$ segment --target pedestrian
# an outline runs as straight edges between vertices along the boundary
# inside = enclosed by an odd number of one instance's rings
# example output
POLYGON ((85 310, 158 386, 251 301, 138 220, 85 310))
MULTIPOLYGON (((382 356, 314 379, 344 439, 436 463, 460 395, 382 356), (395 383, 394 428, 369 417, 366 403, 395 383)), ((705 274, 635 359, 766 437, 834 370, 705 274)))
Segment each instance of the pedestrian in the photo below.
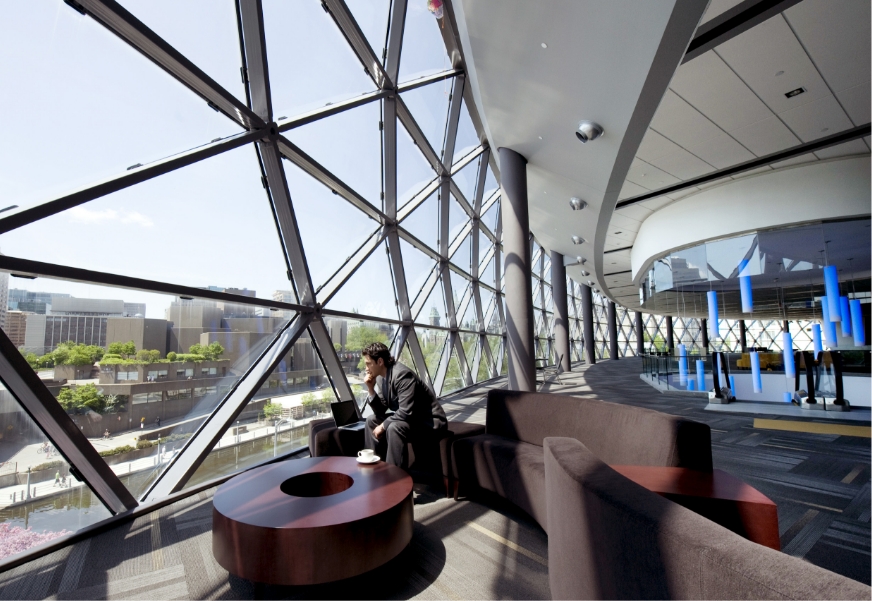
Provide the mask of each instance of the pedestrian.
POLYGON ((156 419, 156 422, 157 428, 160 428, 161 419, 159 415, 156 419))
POLYGON ((104 431, 103 438, 104 439, 109 439, 110 437, 110 433, 108 428, 104 431))
POLYGON ((62 488, 65 488, 66 486, 66 476, 65 474, 61 476, 61 480, 60 483, 62 488))
POLYGON ((54 487, 58 487, 60 484, 60 475, 59 471, 56 471, 54 486, 54 487))
POLYGON ((145 419, 144 415, 142 418, 141 416, 140 425, 141 429, 144 429, 145 419))

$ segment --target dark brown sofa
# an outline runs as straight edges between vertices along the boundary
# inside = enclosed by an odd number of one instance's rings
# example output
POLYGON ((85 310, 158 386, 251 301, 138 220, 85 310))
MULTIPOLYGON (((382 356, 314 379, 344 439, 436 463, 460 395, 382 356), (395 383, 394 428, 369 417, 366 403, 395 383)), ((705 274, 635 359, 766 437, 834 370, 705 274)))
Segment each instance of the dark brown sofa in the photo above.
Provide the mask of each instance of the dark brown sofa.
POLYGON ((872 594, 870 587, 785 554, 751 542, 711 521, 640 486, 611 469, 590 449, 575 438, 549 438, 544 441, 545 480, 548 528, 548 564, 551 593, 554 599, 691 599, 869 599, 872 594))
POLYGON ((455 440, 452 447, 453 472, 465 494, 479 487, 502 496, 530 514, 547 532, 547 518, 545 493, 544 440, 548 436, 570 437, 581 441, 606 463, 616 464, 683 467, 708 471, 712 470, 710 429, 707 425, 646 409, 569 396, 498 390, 491 390, 488 395, 485 434, 455 440))

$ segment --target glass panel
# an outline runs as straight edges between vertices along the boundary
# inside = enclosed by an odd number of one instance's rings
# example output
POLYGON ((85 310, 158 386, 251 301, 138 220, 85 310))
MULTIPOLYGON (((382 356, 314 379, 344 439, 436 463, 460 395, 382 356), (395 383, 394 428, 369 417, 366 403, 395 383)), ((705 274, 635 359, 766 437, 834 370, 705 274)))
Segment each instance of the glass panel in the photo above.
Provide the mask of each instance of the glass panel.
POLYGON ((415 328, 429 374, 432 380, 435 378, 445 341, 447 337, 447 331, 424 328, 417 326, 415 328))
MULTIPOLYGON (((487 380, 491 378, 490 369, 488 365, 488 357, 486 353, 482 352, 480 358, 478 371, 476 375, 476 382, 482 382, 487 380)), ((496 351, 492 350, 492 354, 496 355, 496 351)))
POLYGON ((480 158, 472 162, 458 172, 453 175, 452 178, 471 206, 475 206, 475 190, 477 182, 480 158))
POLYGON ((328 170, 376 207, 381 207, 381 141, 379 129, 380 113, 380 103, 373 102, 303 126, 287 132, 288 138, 328 170))
POLYGON ((3 502, 0 511, 0 560, 11 558, 38 545, 111 517, 111 513, 87 487, 70 476, 69 465, 9 391, 0 383, 0 459, 0 477, 3 481, 3 502))
POLYGON ((358 313, 371 316, 398 319, 398 313, 390 263, 386 253, 387 248, 386 243, 381 243, 340 289, 335 296, 328 301, 326 307, 330 309, 358 313))
POLYGON ((448 79, 402 93, 401 98, 406 104, 431 146, 438 155, 442 153, 449 106, 449 98, 451 94, 452 80, 448 79))
POLYGON ((451 201, 449 207, 449 243, 455 240, 463 226, 469 221, 469 216, 460 205, 453 195, 451 193, 451 201))
POLYGON ((478 342, 479 338, 477 334, 463 333, 458 333, 464 352, 465 357, 467 362, 471 367, 474 363, 476 355, 478 352, 478 342))
POLYGON ((472 247, 471 242, 471 235, 467 235, 463 240, 459 247, 451 257, 451 262, 458 266, 466 272, 470 271, 470 259, 472 247))
MULTIPOLYGON (((420 375, 417 369, 417 367, 412 357, 408 344, 404 345, 404 346, 399 358, 398 361, 412 370, 417 374, 420 375)), ((415 336, 414 332, 410 332, 409 336, 415 336)))
POLYGON ((389 22, 390 0, 356 0, 346 4, 365 36, 370 46, 379 59, 383 62, 383 54, 386 47, 386 38, 389 22))
POLYGON ((400 223, 401 227, 410 233, 432 249, 436 250, 438 247, 438 236, 439 210, 438 193, 434 192, 400 223))
POLYGON ((27 316, 23 353, 51 392, 96 449, 100 451, 134 496, 139 497, 171 458, 224 397, 288 321, 283 312, 255 306, 187 298, 41 278, 21 281, 19 289, 51 298, 50 308, 27 316))
POLYGON ((14 204, 22 208, 66 194, 89 184, 124 174, 131 165, 144 164, 241 131, 232 120, 210 109, 204 101, 91 18, 83 16, 59 0, 13 3, 6 7, 0 27, 0 55, 8 57, 0 62, 0 78, 9 83, 0 98, 0 110, 6 115, 40 115, 51 136, 51 154, 62 161, 46 156, 45 135, 35 135, 32 118, 11 118, 6 121, 0 149, 0 162, 3 166, 0 191, 5 206, 14 204), (10 82, 28 82, 14 90, 10 82), (27 61, 11 57, 28 57, 27 61))
POLYGON ((454 162, 455 162, 479 146, 480 142, 468 110, 467 104, 464 99, 461 109, 456 141, 455 143, 454 162))
POLYGON ((488 166, 485 181, 483 199, 487 200, 499 186, 499 185, 493 173, 492 169, 488 166))
POLYGON ((285 171, 299 230, 311 277, 316 290, 325 283, 370 237, 380 225, 375 221, 290 162, 283 161, 285 171))
POLYGON ((427 184, 434 180, 436 174, 431 165, 425 158, 403 125, 398 120, 397 135, 397 179, 398 207, 402 207, 412 198, 425 188, 427 184))
MULTIPOLYGON (((480 281, 492 287, 495 287, 495 281, 494 274, 495 262, 492 255, 487 264, 479 269, 479 277, 480 281)), ((486 256, 486 253, 482 252, 481 255, 482 257, 486 256)))
POLYGON ((487 226, 494 235, 496 235, 497 220, 499 211, 500 202, 497 201, 486 211, 482 218, 482 222, 487 226))
POLYGON ((263 5, 265 33, 274 111, 277 116, 291 116, 374 90, 376 84, 365 74, 362 66, 331 17, 318 2, 287 2, 280 0, 264 0, 263 5))
POLYGON ((430 293, 415 321, 420 323, 437 326, 448 327, 447 312, 445 306, 443 284, 442 286, 441 276, 430 293))
POLYGON ((441 394, 443 396, 447 395, 463 387, 464 384, 461 372, 461 365, 455 348, 452 350, 441 394))
POLYGON ((235 4, 230 0, 197 0, 181 3, 170 0, 121 0, 120 4, 229 92, 245 103, 246 96, 240 70, 242 66, 235 4))
POLYGON ((274 291, 288 288, 287 269, 270 205, 260 182, 260 171, 253 147, 243 147, 210 158, 3 234, 0 243, 5 254, 35 260, 153 280, 226 291, 259 298, 272 298, 274 291), (90 243, 70 244, 71 239, 90 243))
POLYGON ((446 51, 440 30, 442 23, 427 8, 427 3, 414 1, 408 3, 403 40, 403 45, 399 76, 400 82, 404 82, 451 68, 451 63, 446 51))
POLYGON ((332 416, 328 405, 337 399, 308 333, 304 333, 295 343, 283 360, 246 405, 233 424, 228 428, 183 488, 189 488, 219 477, 230 474, 308 445, 308 425, 311 420, 332 416))
MULTIPOLYGON (((757 242, 756 234, 712 242, 705 245, 705 256, 709 267, 708 280, 715 281, 730 277, 734 270, 737 270, 740 262, 757 242), (716 271, 720 276, 716 275, 716 271)), ((759 274, 759 258, 756 262, 753 257, 749 265, 753 275, 759 274)), ((665 290, 658 278, 658 290, 665 290)))
POLYGON ((401 238, 400 245, 407 285, 407 289, 410 300, 413 304, 433 269, 436 264, 435 261, 401 238))
MULTIPOLYGON (((453 271, 449 270, 451 281, 452 292, 454 297, 454 303, 455 311, 459 311, 462 300, 466 293, 469 286, 469 280, 453 271)), ((458 321, 461 315, 457 315, 458 321)))
POLYGON ((461 320, 459 320, 458 326, 463 329, 475 331, 479 330, 478 325, 477 313, 475 307, 475 299, 471 297, 461 320))

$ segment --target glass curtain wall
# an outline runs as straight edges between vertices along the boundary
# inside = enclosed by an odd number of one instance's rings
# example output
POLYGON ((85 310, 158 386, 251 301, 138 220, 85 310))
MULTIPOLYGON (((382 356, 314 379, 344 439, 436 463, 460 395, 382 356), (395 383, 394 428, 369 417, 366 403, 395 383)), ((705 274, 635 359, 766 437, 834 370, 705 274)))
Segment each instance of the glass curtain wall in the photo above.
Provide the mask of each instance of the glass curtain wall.
POLYGON ((202 2, 183 7, 170 2, 48 1, 15 5, 0 25, 0 73, 9 81, 29 81, 27 86, 0 99, 5 114, 41 114, 44 133, 14 119, 0 143, 4 169, 0 192, 7 201, 0 212, 0 408, 0 546, 8 556, 138 505, 302 448, 307 421, 329 413, 329 402, 363 396, 361 349, 371 341, 385 342, 441 395, 506 372, 499 185, 465 76, 449 59, 457 37, 448 18, 436 18, 425 0, 202 2), (50 134, 62 159, 45 168, 43 134, 50 134))

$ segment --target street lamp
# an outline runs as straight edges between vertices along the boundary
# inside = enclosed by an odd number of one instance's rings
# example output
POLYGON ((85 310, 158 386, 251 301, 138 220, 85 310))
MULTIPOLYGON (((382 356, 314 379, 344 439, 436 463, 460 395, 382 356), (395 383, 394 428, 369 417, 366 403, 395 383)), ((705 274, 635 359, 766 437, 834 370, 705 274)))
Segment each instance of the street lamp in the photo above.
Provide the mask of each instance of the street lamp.
POLYGON ((291 419, 282 419, 277 421, 275 425, 274 438, 274 457, 278 456, 277 455, 277 437, 279 426, 283 423, 291 423, 291 419))

